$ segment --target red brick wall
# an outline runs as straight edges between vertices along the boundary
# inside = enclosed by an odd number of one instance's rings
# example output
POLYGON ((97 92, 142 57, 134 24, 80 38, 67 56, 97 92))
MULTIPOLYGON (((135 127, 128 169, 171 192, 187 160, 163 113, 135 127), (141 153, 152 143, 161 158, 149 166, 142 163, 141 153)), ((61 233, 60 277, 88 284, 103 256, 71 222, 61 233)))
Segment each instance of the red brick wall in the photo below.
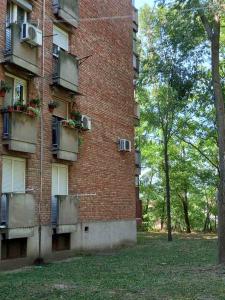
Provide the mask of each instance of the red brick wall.
MULTIPOLYGON (((86 56, 91 55, 80 67, 79 89, 83 96, 76 97, 76 104, 82 114, 86 114, 92 118, 92 131, 82 133, 83 143, 76 163, 69 163, 69 194, 97 194, 93 196, 82 196, 80 208, 81 220, 100 220, 135 219, 135 195, 134 174, 135 170, 134 163, 134 110, 133 87, 132 46, 132 15, 131 0, 80 0, 80 24, 77 30, 62 23, 58 23, 71 30, 71 53, 81 58, 86 56), (117 138, 126 138, 132 141, 132 153, 118 153, 117 138)), ((44 78, 39 77, 30 81, 30 95, 38 94, 43 98, 42 109, 42 119, 43 136, 41 136, 41 121, 40 124, 37 151, 35 155, 27 155, 27 186, 34 189, 34 193, 38 203, 40 203, 41 219, 43 224, 50 223, 51 203, 51 166, 52 162, 64 163, 62 161, 54 159, 51 151, 52 145, 51 129, 52 119, 48 109, 48 103, 53 97, 51 85, 52 71, 52 32, 53 24, 51 19, 56 19, 52 13, 52 0, 46 0, 46 14, 44 24, 44 78), (43 158, 41 167, 41 153, 43 158)), ((0 34, 1 50, 0 58, 2 62, 2 52, 4 44, 4 25, 6 5, 4 1, 0 1, 1 19, 0 34)), ((33 1, 34 8, 31 19, 39 20, 40 29, 43 23, 42 18, 43 0, 33 1)), ((1 146, 1 152, 21 157, 20 153, 11 153, 1 146)), ((4 79, 4 68, 0 66, 0 79, 4 79)), ((42 64, 42 48, 40 48, 40 72, 42 64)), ((66 92, 62 94, 68 99, 70 95, 66 92)), ((0 126, 2 131, 2 120, 0 126)))

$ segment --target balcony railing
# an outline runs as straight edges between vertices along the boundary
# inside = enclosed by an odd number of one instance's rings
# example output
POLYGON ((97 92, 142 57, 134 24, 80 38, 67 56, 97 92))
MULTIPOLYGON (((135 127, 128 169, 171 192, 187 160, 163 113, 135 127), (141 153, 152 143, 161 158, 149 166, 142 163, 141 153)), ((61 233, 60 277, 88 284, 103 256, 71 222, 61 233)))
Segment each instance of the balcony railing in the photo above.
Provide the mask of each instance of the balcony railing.
POLYGON ((138 126, 140 125, 140 107, 138 103, 136 101, 134 107, 134 112, 135 124, 133 125, 138 126))
POLYGON ((1 195, 0 200, 0 229, 4 229, 7 234, 8 238, 15 238, 32 236, 34 232, 34 228, 37 224, 35 216, 35 201, 33 195, 29 194, 15 193, 6 193, 1 195))
POLYGON ((53 84, 60 86, 74 93, 78 93, 78 79, 79 75, 78 68, 78 62, 77 57, 74 56, 63 50, 59 50, 58 57, 53 57, 53 84))
POLYGON ((56 154, 57 158, 60 159, 71 161, 75 161, 77 160, 78 148, 78 132, 75 128, 71 128, 63 125, 63 122, 56 117, 53 118, 52 127, 52 144, 53 154, 56 154))
POLYGON ((20 24, 12 23, 13 24, 9 24, 6 28, 5 35, 5 41, 4 62, 6 63, 15 65, 24 71, 30 74, 35 75, 39 75, 38 56, 38 48, 36 47, 32 47, 28 44, 24 42, 21 42, 21 26, 20 24))
POLYGON ((140 60, 138 55, 134 54, 133 55, 133 67, 135 71, 136 74, 135 77, 138 77, 140 66, 140 60))
POLYGON ((52 196, 51 201, 51 218, 52 226, 56 229, 57 233, 67 233, 75 231, 76 229, 77 224, 79 220, 79 201, 78 197, 74 196, 63 196, 55 195, 57 196, 52 196))
POLYGON ((34 118, 22 112, 17 112, 3 112, 3 144, 8 145, 8 148, 11 150, 29 153, 36 153, 37 133, 37 118, 34 118))
POLYGON ((133 29, 136 33, 138 30, 138 8, 137 10, 134 6, 133 9, 133 29))
POLYGON ((61 18, 66 22, 71 25, 77 27, 79 22, 79 0, 53 0, 53 12, 61 18))
POLYGON ((135 165, 140 168, 141 168, 141 152, 139 150, 135 150, 135 165))

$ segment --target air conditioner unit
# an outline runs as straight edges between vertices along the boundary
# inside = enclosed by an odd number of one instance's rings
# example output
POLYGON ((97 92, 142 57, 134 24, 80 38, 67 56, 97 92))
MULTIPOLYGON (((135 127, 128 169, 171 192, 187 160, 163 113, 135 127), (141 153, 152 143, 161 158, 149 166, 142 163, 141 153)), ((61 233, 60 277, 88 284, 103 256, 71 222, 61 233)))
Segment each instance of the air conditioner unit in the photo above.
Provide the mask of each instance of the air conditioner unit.
POLYGON ((124 139, 119 139, 119 151, 126 151, 128 152, 129 151, 130 153, 131 149, 131 141, 124 139))
POLYGON ((38 28, 31 24, 27 23, 23 23, 21 29, 21 41, 24 41, 34 46, 42 46, 42 31, 38 29, 38 28))
POLYGON ((91 126, 92 128, 91 123, 91 118, 85 115, 82 115, 81 119, 82 123, 82 128, 85 130, 91 130, 91 126))

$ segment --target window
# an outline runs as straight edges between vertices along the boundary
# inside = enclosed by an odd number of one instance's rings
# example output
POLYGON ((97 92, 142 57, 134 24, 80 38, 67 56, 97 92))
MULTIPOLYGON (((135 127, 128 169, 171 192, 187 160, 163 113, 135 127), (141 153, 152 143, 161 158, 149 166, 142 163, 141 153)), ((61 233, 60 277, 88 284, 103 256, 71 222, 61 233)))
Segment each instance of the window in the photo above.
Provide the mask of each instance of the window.
POLYGON ((62 49, 66 51, 70 50, 69 49, 69 34, 65 31, 58 27, 54 25, 53 28, 53 55, 58 56, 59 50, 62 49))
POLYGON ((5 156, 3 157, 2 176, 2 193, 25 193, 25 172, 26 164, 25 159, 18 158, 14 157, 5 156))
POLYGON ((52 194, 53 196, 60 195, 68 195, 68 167, 67 165, 59 164, 53 164, 52 167, 52 194))
MULTIPOLYGON (((7 18, 6 23, 8 27, 10 24, 11 23, 18 23, 23 24, 21 23, 27 22, 27 10, 24 9, 24 7, 21 7, 11 2, 8 2, 7 5, 7 18)), ((29 5, 29 9, 31 8, 29 5)))
POLYGON ((6 104, 8 105, 12 105, 16 103, 14 102, 20 101, 24 103, 25 104, 27 100, 27 81, 18 77, 12 75, 7 73, 6 76, 6 83, 13 88, 6 94, 6 104))

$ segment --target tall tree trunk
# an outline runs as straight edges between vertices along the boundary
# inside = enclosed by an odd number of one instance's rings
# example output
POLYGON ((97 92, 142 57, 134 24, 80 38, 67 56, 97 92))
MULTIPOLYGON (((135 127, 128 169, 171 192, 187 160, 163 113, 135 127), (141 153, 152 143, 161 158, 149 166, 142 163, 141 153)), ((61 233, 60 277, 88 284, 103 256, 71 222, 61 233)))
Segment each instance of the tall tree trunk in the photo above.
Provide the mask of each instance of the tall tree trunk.
POLYGON ((218 198, 218 231, 219 263, 225 263, 225 156, 225 114, 224 101, 222 91, 221 81, 219 67, 219 52, 220 30, 220 24, 219 17, 215 16, 214 24, 215 22, 212 38, 211 44, 212 58, 212 77, 214 93, 218 132, 219 156, 220 181, 219 185, 218 198))
POLYGON ((170 189, 170 176, 169 171, 170 173, 169 167, 169 163, 168 146, 168 142, 167 138, 164 138, 164 160, 165 166, 164 171, 165 169, 166 187, 166 198, 167 216, 167 223, 168 237, 168 241, 172 241, 172 236, 171 219, 171 208, 170 189))
POLYGON ((211 225, 209 212, 207 212, 207 213, 204 225, 203 231, 204 233, 212 231, 211 230, 211 225))
POLYGON ((161 220, 160 219, 161 223, 161 231, 162 231, 164 227, 165 215, 165 207, 166 199, 164 196, 164 200, 162 209, 161 220))
MULTIPOLYGON (((209 39, 211 43, 211 55, 212 75, 212 79, 214 95, 214 103, 216 112, 217 126, 218 135, 219 155, 219 165, 220 179, 217 200, 218 198, 218 253, 219 263, 225 263, 225 112, 224 103, 220 73, 219 66, 220 39, 220 13, 219 8, 215 13, 213 17, 213 22, 210 22, 205 15, 203 11, 199 11, 202 22, 207 33, 209 39)), ((220 7, 220 0, 213 0, 213 4, 215 4, 215 7, 220 7)))
POLYGON ((184 198, 182 198, 182 202, 183 206, 184 216, 186 227, 186 231, 187 233, 191 233, 191 229, 189 217, 189 213, 188 202, 187 190, 185 188, 184 194, 184 198))

